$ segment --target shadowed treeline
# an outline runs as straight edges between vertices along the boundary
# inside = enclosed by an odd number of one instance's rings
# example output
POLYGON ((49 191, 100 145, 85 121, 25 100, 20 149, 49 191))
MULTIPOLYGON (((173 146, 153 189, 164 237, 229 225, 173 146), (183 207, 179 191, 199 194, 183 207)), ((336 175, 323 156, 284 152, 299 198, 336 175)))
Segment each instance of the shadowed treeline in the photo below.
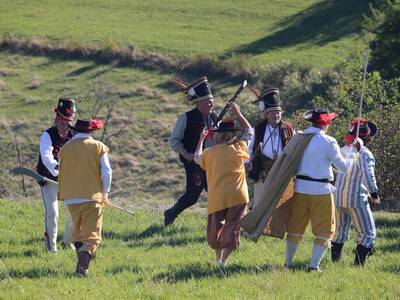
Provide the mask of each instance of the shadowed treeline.
POLYGON ((297 14, 285 18, 275 25, 275 28, 284 28, 255 41, 241 46, 229 52, 245 54, 261 54, 271 49, 288 47, 304 43, 310 43, 322 46, 326 44, 340 39, 349 35, 361 32, 361 26, 364 14, 368 13, 369 9, 369 3, 373 3, 376 1, 356 0, 330 0, 326 1, 322 1, 311 6, 307 9, 297 14))

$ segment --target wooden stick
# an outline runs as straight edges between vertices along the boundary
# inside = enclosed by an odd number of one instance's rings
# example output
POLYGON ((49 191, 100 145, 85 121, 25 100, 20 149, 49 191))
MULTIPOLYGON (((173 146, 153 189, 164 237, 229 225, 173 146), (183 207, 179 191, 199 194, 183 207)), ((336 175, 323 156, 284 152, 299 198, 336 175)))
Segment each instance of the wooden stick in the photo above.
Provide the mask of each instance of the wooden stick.
POLYGON ((134 215, 136 213, 132 211, 125 208, 109 202, 108 201, 106 205, 109 206, 107 207, 118 209, 127 213, 130 215, 134 215))

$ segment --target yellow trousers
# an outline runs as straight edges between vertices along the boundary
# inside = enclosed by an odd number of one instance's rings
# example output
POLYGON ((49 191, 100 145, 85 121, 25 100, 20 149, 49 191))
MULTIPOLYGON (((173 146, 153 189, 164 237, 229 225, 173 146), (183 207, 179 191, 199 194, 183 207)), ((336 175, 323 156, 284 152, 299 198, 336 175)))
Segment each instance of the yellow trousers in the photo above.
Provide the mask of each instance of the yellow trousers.
POLYGON ((331 239, 333 238, 335 230, 335 209, 334 205, 333 194, 313 195, 299 193, 295 193, 291 205, 291 209, 287 229, 287 240, 298 243, 303 240, 304 233, 309 222, 311 221, 312 232, 315 237, 314 242, 315 244, 319 244, 325 246, 329 245, 331 239))
POLYGON ((72 233, 71 242, 82 242, 83 244, 79 251, 83 251, 88 252, 90 255, 95 256, 97 248, 101 241, 101 234, 103 214, 103 209, 101 203, 93 201, 88 202, 77 204, 71 204, 67 206, 71 214, 72 219, 74 228, 72 233))

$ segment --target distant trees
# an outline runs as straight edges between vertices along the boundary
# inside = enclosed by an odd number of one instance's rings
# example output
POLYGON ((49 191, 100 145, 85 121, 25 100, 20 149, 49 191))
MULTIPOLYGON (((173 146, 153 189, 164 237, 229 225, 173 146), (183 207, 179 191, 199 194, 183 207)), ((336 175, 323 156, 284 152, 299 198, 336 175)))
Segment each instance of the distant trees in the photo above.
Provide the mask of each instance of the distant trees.
POLYGON ((372 59, 370 64, 373 70, 378 70, 383 78, 388 79, 400 77, 400 0, 379 0, 376 7, 371 6, 372 17, 366 17, 364 27, 368 32, 372 33, 374 37, 369 46, 370 46, 372 59))

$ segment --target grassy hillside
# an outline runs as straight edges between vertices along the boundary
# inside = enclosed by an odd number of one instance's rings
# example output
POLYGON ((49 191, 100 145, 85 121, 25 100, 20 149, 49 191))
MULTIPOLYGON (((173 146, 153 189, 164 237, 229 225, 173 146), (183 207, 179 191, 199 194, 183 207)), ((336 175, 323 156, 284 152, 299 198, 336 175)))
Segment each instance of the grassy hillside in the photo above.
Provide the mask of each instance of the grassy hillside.
POLYGON ((219 1, 207 0, 200 2, 191 0, 187 1, 167 0, 132 1, 124 0, 65 1, 61 0, 16 1, 0 0, 0 34, 9 33, 24 37, 43 36, 56 41, 65 40, 85 44, 89 43, 100 44, 107 40, 126 45, 131 45, 147 51, 154 51, 175 56, 214 55, 221 57, 244 55, 251 65, 259 67, 270 62, 285 60, 293 60, 326 66, 331 66, 344 57, 356 46, 363 14, 368 12, 368 3, 375 1, 354 0, 317 1, 313 0, 271 1, 256 0, 252 1, 230 0, 219 1))
MULTIPOLYGON (((18 165, 15 137, 18 143, 23 165, 33 169, 37 162, 39 137, 42 131, 52 125, 54 114, 53 110, 60 95, 75 97, 77 101, 77 117, 91 117, 96 99, 103 99, 105 105, 114 102, 106 137, 118 131, 129 118, 133 117, 133 123, 128 126, 119 134, 105 141, 110 147, 110 158, 113 171, 112 197, 132 197, 142 193, 171 202, 184 189, 184 173, 176 154, 169 149, 168 137, 178 115, 192 108, 184 102, 184 97, 171 82, 171 76, 130 68, 123 68, 110 65, 99 65, 91 62, 67 60, 56 60, 44 57, 33 57, 17 55, 6 52, 0 52, 0 129, 2 133, 0 137, 0 162, 3 167, 0 171, 0 186, 6 186, 10 196, 20 194, 22 190, 19 186, 20 178, 10 177, 7 171, 18 165)), ((215 86, 213 92, 216 97, 215 103, 217 107, 221 107, 233 93, 233 87, 219 84, 215 86)), ((28 195, 39 195, 39 188, 31 179, 26 179, 28 195)), ((240 97, 241 104, 249 103, 254 97, 248 89, 240 97)), ((102 117, 106 116, 106 107, 102 107, 98 115, 102 117)), ((101 137, 101 132, 96 134, 97 139, 101 137)))
MULTIPOLYGON (((182 215, 172 227, 163 230, 161 212, 140 208, 134 218, 116 211, 107 210, 104 217, 103 242, 96 259, 92 262, 89 278, 79 279, 73 276, 76 260, 74 250, 62 250, 56 255, 45 253, 42 235, 42 204, 38 201, 0 200, 0 295, 0 299, 122 299, 153 298, 170 299, 199 298, 206 299, 272 299, 395 299, 400 297, 400 289, 398 285, 400 250, 398 240, 400 235, 399 215, 386 213, 376 215, 378 228, 377 251, 368 261, 364 269, 352 268, 354 237, 345 245, 343 261, 336 265, 330 263, 327 254, 322 265, 323 271, 321 275, 305 272, 311 251, 312 237, 308 234, 305 242, 299 249, 295 259, 296 268, 292 271, 282 268, 285 245, 283 241, 263 237, 257 244, 242 238, 240 249, 232 255, 228 268, 228 277, 222 278, 215 267, 213 254, 206 241, 206 216, 204 211, 197 213, 190 211, 182 215)), ((133 205, 140 205, 145 201, 138 201, 133 205)))

